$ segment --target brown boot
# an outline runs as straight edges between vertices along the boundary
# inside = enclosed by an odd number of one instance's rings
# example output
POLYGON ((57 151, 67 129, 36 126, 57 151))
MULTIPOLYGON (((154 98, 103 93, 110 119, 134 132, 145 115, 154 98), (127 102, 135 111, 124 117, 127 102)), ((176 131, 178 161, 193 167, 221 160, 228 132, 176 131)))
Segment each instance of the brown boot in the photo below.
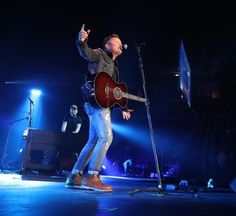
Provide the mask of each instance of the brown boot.
POLYGON ((104 184, 105 183, 102 183, 99 176, 97 175, 88 175, 87 179, 85 180, 85 184, 82 186, 87 189, 92 189, 98 191, 108 191, 106 192, 112 191, 112 187, 104 184))
POLYGON ((67 178, 66 180, 65 187, 74 188, 81 188, 82 182, 82 175, 80 174, 74 174, 70 173, 67 178))

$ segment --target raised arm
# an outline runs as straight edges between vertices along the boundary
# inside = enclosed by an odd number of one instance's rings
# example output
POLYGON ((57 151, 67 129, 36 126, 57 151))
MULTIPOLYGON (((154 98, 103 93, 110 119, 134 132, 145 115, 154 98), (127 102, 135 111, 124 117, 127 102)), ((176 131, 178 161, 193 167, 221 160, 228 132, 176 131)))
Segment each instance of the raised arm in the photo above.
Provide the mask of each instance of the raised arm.
POLYGON ((88 43, 87 45, 88 37, 90 30, 85 31, 84 28, 84 24, 83 24, 77 38, 76 44, 81 56, 86 59, 86 60, 95 62, 99 61, 100 55, 101 55, 101 51, 98 49, 93 49, 89 48, 88 43))

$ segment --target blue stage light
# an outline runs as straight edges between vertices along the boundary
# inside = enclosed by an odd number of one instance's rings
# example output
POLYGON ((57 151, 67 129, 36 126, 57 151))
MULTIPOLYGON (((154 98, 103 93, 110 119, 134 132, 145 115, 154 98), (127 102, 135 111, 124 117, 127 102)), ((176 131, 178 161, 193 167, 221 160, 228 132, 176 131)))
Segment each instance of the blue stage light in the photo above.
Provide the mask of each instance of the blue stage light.
POLYGON ((31 95, 38 96, 42 95, 41 94, 41 91, 37 89, 32 89, 31 91, 31 95))

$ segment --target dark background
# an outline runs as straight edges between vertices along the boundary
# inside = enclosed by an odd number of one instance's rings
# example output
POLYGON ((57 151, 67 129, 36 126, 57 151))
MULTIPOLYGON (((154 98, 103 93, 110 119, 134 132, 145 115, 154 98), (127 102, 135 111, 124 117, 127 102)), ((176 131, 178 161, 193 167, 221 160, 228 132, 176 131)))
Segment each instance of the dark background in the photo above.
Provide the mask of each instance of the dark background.
MULTIPOLYGON (((146 80, 146 86, 150 103, 161 168, 164 173, 176 166, 175 175, 179 178, 183 177, 200 181, 204 181, 210 177, 218 178, 220 182, 227 184, 235 174, 235 104, 235 40, 236 36, 234 7, 226 1, 219 3, 212 1, 157 1, 153 2, 145 1, 130 2, 126 1, 67 1, 63 2, 53 1, 1 1, 0 12, 0 75, 0 146, 3 152, 9 128, 8 122, 21 117, 14 114, 22 100, 27 100, 27 90, 33 87, 41 88, 44 92, 42 117, 44 124, 40 125, 41 129, 59 131, 63 117, 68 112, 70 104, 77 104, 80 108, 80 114, 84 120, 81 132, 81 143, 86 141, 88 129, 88 122, 83 110, 80 87, 84 79, 84 73, 87 69, 87 62, 80 57, 75 45, 75 40, 82 24, 85 23, 85 29, 90 29, 89 44, 93 48, 100 47, 103 38, 112 33, 119 34, 123 42, 128 44, 128 48, 119 59, 119 66, 122 80, 126 82, 131 93, 138 95, 143 95, 141 75, 138 66, 137 54, 133 44, 141 42, 147 43, 141 49, 146 80), (182 98, 178 85, 178 77, 173 76, 178 72, 179 49, 181 40, 183 40, 192 72, 192 105, 190 109, 182 98)), ((154 162, 149 135, 145 105, 130 101, 129 106, 135 110, 129 123, 122 121, 119 111, 115 110, 113 114, 114 121, 120 125, 140 128, 147 133, 147 141, 140 146, 131 138, 138 135, 131 133, 126 137, 120 136, 118 132, 114 131, 115 138, 113 144, 108 153, 109 158, 122 166, 122 162, 130 150, 136 164, 147 165, 148 169, 147 173, 153 171, 154 162)), ((8 150, 9 160, 17 155, 16 150, 21 147, 22 141, 9 139, 8 150)), ((21 135, 20 129, 13 132, 21 135)))

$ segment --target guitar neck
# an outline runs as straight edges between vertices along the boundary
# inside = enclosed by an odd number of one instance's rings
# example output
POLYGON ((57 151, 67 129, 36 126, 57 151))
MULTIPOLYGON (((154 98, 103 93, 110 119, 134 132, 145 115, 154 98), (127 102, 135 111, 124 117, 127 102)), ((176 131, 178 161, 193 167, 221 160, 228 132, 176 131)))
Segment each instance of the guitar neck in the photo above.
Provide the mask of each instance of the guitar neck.
POLYGON ((122 97, 133 100, 140 102, 142 102, 146 103, 146 99, 139 96, 136 96, 128 93, 122 92, 122 97))

